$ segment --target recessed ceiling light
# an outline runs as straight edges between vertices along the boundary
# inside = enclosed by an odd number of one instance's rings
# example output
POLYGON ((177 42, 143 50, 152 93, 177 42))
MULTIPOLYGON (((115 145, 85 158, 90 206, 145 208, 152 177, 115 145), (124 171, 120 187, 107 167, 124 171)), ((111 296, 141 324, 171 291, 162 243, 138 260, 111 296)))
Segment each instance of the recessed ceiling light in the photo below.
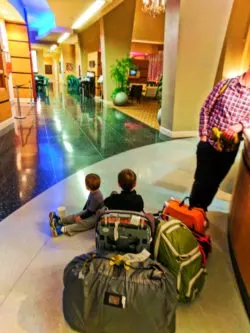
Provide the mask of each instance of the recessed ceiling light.
POLYGON ((83 13, 74 23, 72 26, 72 29, 77 29, 84 25, 88 20, 92 17, 103 7, 106 2, 105 0, 96 0, 93 4, 88 7, 83 13))
POLYGON ((65 33, 59 37, 60 38, 56 41, 59 43, 61 43, 65 41, 70 35, 70 34, 71 33, 67 32, 65 33))
POLYGON ((58 46, 55 44, 54 44, 50 47, 50 51, 53 52, 58 46))

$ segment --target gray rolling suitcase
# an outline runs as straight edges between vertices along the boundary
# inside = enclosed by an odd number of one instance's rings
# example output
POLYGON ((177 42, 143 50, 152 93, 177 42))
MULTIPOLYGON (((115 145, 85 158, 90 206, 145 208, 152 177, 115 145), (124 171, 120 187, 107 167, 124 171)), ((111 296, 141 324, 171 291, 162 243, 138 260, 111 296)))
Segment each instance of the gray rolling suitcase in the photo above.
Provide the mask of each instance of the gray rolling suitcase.
MULTIPOLYGON (((110 254, 102 254, 102 257, 90 253, 76 258, 66 266, 64 273, 63 310, 65 319, 74 330, 85 333, 137 333, 141 332, 146 333, 175 333, 175 316, 177 303, 176 282, 172 274, 165 268, 151 259, 146 259, 142 262, 130 261, 131 253, 128 260, 119 256, 114 253, 110 254)), ((131 255, 134 256, 141 256, 141 254, 131 255)))
POLYGON ((145 215, 137 212, 114 210, 104 211, 99 218, 96 225, 96 248, 99 250, 134 253, 140 253, 144 249, 150 251, 151 247, 153 226, 153 222, 148 219, 145 215))

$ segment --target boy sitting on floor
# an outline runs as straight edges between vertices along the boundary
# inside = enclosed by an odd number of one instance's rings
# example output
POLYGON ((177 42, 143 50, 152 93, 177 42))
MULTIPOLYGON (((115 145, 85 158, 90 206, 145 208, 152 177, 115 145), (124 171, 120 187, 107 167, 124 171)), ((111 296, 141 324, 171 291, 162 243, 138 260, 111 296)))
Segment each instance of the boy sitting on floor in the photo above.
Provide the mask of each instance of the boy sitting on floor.
POLYGON ((120 210, 140 212, 144 214, 148 218, 151 223, 152 231, 154 235, 155 229, 155 221, 154 216, 150 213, 144 213, 144 202, 141 195, 137 194, 135 190, 136 185, 137 177, 134 171, 130 169, 123 169, 118 175, 118 183, 122 190, 120 194, 115 191, 112 192, 111 195, 104 200, 104 206, 111 210, 120 210))
POLYGON ((103 207, 103 197, 102 193, 99 188, 101 183, 100 177, 96 174, 91 173, 86 176, 85 181, 86 188, 90 191, 87 201, 82 211, 75 215, 68 216, 61 219, 55 212, 50 212, 49 215, 50 227, 52 236, 55 237, 64 234, 71 236, 77 233, 85 231, 94 228, 97 220, 97 211, 103 207))
POLYGON ((111 195, 104 200, 104 205, 110 210, 123 210, 132 211, 143 212, 144 207, 144 203, 142 197, 136 193, 135 189, 137 177, 134 171, 130 169, 123 169, 118 175, 118 183, 122 190, 120 194, 114 191, 111 195))

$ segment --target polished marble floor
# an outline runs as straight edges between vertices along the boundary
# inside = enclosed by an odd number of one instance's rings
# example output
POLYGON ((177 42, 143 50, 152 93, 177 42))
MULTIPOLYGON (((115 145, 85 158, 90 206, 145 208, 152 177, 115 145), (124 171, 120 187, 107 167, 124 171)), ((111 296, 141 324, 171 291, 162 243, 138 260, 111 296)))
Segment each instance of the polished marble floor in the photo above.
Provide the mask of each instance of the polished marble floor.
POLYGON ((156 130, 114 109, 93 100, 86 100, 82 103, 73 96, 62 94, 52 98, 48 96, 39 100, 37 106, 22 105, 22 113, 26 118, 22 120, 15 120, 15 128, 4 135, 0 137, 0 221, 34 197, 70 175, 87 166, 119 153, 149 144, 166 141, 167 137, 163 136, 156 130))
MULTIPOLYGON (((61 205, 65 205, 69 214, 80 209, 87 195, 82 183, 85 175, 89 172, 99 173, 102 179, 102 190, 104 195, 108 195, 112 189, 117 189, 116 178, 117 172, 125 165, 134 169, 138 176, 138 191, 144 198, 146 210, 155 211, 162 207, 163 202, 171 196, 180 198, 187 194, 190 188, 195 164, 195 153, 196 139, 168 141, 142 147, 116 155, 83 168, 40 194, 5 219, 0 224, 0 260, 2 268, 0 274, 0 333, 14 333, 67 333, 72 332, 65 322, 62 313, 62 294, 63 288, 62 279, 64 266, 75 256, 93 250, 95 246, 95 236, 93 230, 73 237, 63 236, 55 239, 50 237, 47 212, 61 205)), ((210 208, 209 217, 211 224, 210 231, 213 242, 213 251, 208 263, 208 273, 206 285, 200 296, 191 304, 184 306, 179 306, 177 312, 177 333, 249 333, 249 321, 244 309, 234 276, 228 249, 227 238, 227 215, 231 194, 220 190, 215 201, 210 208)))

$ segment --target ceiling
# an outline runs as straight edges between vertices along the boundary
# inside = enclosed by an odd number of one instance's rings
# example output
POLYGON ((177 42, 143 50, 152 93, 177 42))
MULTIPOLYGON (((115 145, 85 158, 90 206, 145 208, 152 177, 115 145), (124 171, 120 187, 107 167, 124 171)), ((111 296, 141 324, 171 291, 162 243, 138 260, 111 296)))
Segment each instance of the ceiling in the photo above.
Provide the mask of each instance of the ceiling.
MULTIPOLYGON (((87 10, 89 6, 97 0, 47 0, 50 7, 55 16, 56 24, 58 27, 71 28, 74 22, 80 17, 83 12, 87 10)), ((83 26, 80 30, 85 29, 96 21, 101 17, 106 14, 117 6, 125 0, 106 0, 106 3, 98 13, 83 26)))
POLYGON ((15 8, 6 0, 0 0, 0 18, 1 18, 5 20, 9 21, 20 22, 18 23, 24 22, 23 18, 21 16, 15 8))
POLYGON ((93 0, 48 0, 48 3, 51 9, 55 16, 57 26, 71 28, 71 27, 74 22, 81 14, 84 11, 95 1, 93 0))

